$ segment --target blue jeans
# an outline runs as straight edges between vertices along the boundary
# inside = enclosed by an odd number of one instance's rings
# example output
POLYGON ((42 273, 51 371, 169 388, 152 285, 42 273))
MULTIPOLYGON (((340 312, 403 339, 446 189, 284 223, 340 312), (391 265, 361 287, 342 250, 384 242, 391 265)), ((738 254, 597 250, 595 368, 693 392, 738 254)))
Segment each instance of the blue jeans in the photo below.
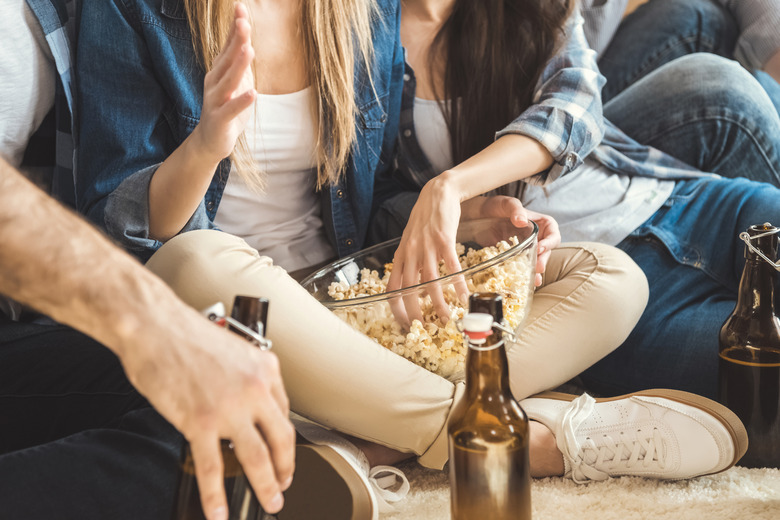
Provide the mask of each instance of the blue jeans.
POLYGON ((618 245, 633 258, 646 274, 650 289, 649 303, 636 327, 621 347, 585 372, 582 377, 587 390, 604 395, 613 395, 645 389, 662 387, 689 391, 712 398, 716 398, 718 365, 718 335, 720 328, 735 306, 739 282, 744 263, 744 244, 737 236, 751 225, 769 222, 780 225, 780 190, 768 184, 741 179, 698 179, 678 182, 672 195, 661 209, 618 245))
POLYGON ((139 518, 169 520, 172 513, 178 481, 179 456, 183 443, 182 436, 150 406, 128 381, 117 357, 104 347, 76 331, 60 326, 13 323, 0 316, 0 518, 49 519, 78 519, 105 518, 135 520, 139 518))
MULTIPOLYGON (((607 102, 638 80, 665 64, 688 54, 702 52, 715 54, 731 59, 739 32, 738 26, 729 11, 713 0, 651 0, 638 8, 621 23, 610 44, 599 60, 599 67, 608 80, 603 92, 603 100, 607 102)), ((750 71, 766 90, 776 109, 780 114, 780 85, 769 76, 761 71, 750 71)))
POLYGON ((711 0, 652 0, 639 8, 622 22, 612 42, 599 60, 599 67, 608 80, 603 92, 605 116, 637 141, 657 148, 705 171, 715 171, 726 177, 739 176, 780 185, 780 84, 762 71, 753 71, 754 79, 738 64, 714 56, 731 57, 739 31, 731 15, 721 6, 711 0))
POLYGON ((780 119, 760 85, 737 63, 711 54, 697 53, 677 59, 664 65, 632 84, 604 106, 604 116, 637 141, 657 148, 703 171, 714 172, 726 177, 743 177, 780 186, 780 119))

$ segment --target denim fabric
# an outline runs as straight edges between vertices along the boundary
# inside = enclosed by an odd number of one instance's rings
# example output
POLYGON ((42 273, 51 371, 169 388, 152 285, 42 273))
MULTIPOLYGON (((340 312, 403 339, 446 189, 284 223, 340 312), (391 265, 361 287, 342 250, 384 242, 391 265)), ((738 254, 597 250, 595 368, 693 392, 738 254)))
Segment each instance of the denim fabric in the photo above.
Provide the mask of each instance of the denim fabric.
POLYGON ((672 195, 658 212, 618 245, 637 262, 646 274, 650 288, 649 303, 636 327, 621 347, 585 372, 582 377, 587 387, 597 393, 610 395, 657 387, 680 389, 715 398, 717 390, 718 334, 721 326, 735 306, 738 286, 744 262, 744 244, 737 235, 754 224, 780 222, 780 190, 768 184, 741 179, 701 179, 678 182, 672 195))
POLYGON ((0 317, 0 518, 33 520, 105 518, 135 520, 140 518, 168 520, 171 514, 178 478, 178 460, 183 441, 181 435, 149 406, 147 402, 130 384, 117 357, 106 348, 74 330, 61 326, 14 323, 0 317))
POLYGON ((0 318, 0 454, 52 441, 85 429, 104 427, 112 424, 126 412, 148 406, 147 402, 130 384, 117 357, 109 350, 81 333, 63 326, 7 322, 0 318))
POLYGON ((703 171, 716 172, 725 177, 744 177, 780 186, 780 116, 774 111, 764 91, 745 69, 735 62, 708 53, 697 53, 674 60, 635 82, 605 105, 604 114, 630 136, 638 141, 658 149, 703 171))
MULTIPOLYGON (((77 207, 142 260, 146 260, 161 244, 148 236, 148 186, 152 175, 161 162, 192 132, 200 117, 204 72, 198 63, 181 3, 175 0, 107 0, 86 2, 81 17, 77 56, 78 91, 81 102, 79 166, 76 182, 77 207)), ((374 191, 380 200, 388 195, 375 186, 375 175, 383 175, 391 156, 397 134, 403 71, 403 57, 399 35, 400 10, 397 0, 378 1, 380 13, 373 25, 374 58, 370 82, 364 66, 356 67, 355 78, 359 113, 356 117, 358 137, 345 174, 339 183, 322 190, 323 218, 329 237, 340 257, 362 248, 370 216, 374 191)), ((200 206, 182 231, 211 228, 230 170, 230 160, 223 160, 200 206)))
MULTIPOLYGON (((729 58, 735 57, 735 47, 739 38, 743 38, 746 31, 753 31, 757 25, 765 23, 766 19, 751 24, 748 15, 754 17, 763 12, 774 17, 780 17, 780 8, 768 2, 733 2, 722 0, 716 3, 711 0, 653 0, 643 5, 621 22, 610 44, 599 60, 599 67, 608 81, 601 95, 605 103, 632 84, 663 65, 688 54, 699 52, 713 53, 729 58), (758 13, 743 13, 742 10, 758 9, 758 13), (756 4, 752 9, 748 4, 756 4)), ((767 75, 755 69, 757 65, 753 64, 749 68, 762 85, 768 85, 767 92, 780 114, 780 86, 767 75)), ((776 40, 780 46, 780 38, 775 26, 771 38, 763 37, 766 43, 756 36, 756 41, 765 45, 776 40)), ((746 42, 741 42, 741 49, 751 48, 746 42)))
POLYGON ((178 486, 180 455, 183 443, 181 435, 150 407, 126 413, 115 426, 85 430, 52 442, 0 456, 0 517, 10 519, 41 520, 74 520, 97 519, 128 520, 171 520, 178 486))

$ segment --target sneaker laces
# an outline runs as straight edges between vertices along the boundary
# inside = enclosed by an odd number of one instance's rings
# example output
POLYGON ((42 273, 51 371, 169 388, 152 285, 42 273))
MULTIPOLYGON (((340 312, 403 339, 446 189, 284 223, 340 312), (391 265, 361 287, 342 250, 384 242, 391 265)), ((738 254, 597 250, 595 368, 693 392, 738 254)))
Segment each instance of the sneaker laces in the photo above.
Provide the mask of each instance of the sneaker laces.
POLYGON ((619 469, 629 470, 641 461, 643 467, 655 466, 663 469, 665 462, 664 440, 659 430, 655 428, 649 433, 639 429, 634 437, 620 433, 620 439, 616 441, 609 435, 603 434, 598 445, 590 436, 581 444, 577 439, 576 433, 579 428, 594 412, 596 401, 591 396, 585 394, 573 400, 562 416, 556 436, 557 446, 564 456, 565 474, 571 473, 571 478, 578 483, 584 483, 590 480, 607 480, 610 474, 597 468, 598 467, 610 470, 619 469))
POLYGON ((370 469, 368 476, 369 481, 375 493, 380 513, 387 513, 396 512, 396 510, 392 503, 398 502, 405 498, 409 492, 410 486, 408 479, 402 471, 396 467, 380 465, 370 469))

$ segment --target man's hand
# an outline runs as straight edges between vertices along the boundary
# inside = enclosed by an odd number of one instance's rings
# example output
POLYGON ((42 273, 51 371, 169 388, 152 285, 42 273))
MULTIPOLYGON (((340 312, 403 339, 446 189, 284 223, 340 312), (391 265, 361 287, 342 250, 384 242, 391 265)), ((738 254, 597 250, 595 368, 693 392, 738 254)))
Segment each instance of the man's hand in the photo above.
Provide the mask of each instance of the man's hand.
POLYGON ((160 308, 162 327, 156 331, 152 325, 144 334, 135 334, 134 344, 123 350, 122 361, 130 380, 155 408, 179 430, 190 443, 203 507, 209 520, 227 519, 227 504, 223 482, 223 463, 220 450, 220 439, 231 439, 240 462, 264 509, 270 513, 277 513, 283 506, 282 492, 291 484, 294 467, 295 432, 288 418, 289 402, 283 387, 277 357, 270 352, 262 351, 235 335, 226 331, 187 308, 160 308))
POLYGON ((220 438, 231 439, 237 455, 263 507, 272 514, 282 507, 281 491, 287 488, 293 475, 295 432, 288 418, 289 403, 282 384, 277 358, 269 352, 262 352, 234 334, 221 329, 182 302, 165 283, 111 243, 86 222, 51 199, 0 159, 0 227, 3 233, 3 245, 0 249, 0 292, 96 339, 119 356, 131 382, 167 420, 180 430, 191 444, 203 506, 209 519, 227 519, 227 504, 223 485, 220 438))

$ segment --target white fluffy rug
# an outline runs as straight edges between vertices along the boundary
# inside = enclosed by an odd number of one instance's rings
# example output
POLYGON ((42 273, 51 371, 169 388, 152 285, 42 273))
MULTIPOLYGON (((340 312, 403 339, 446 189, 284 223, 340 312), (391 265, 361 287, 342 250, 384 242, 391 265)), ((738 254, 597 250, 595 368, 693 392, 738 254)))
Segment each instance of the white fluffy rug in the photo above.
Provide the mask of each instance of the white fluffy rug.
MULTIPOLYGON (((533 480, 532 503, 534 520, 576 519, 581 520, 730 520, 738 519, 763 520, 780 520, 780 469, 749 469, 736 467, 718 475, 680 482, 664 482, 634 478, 623 478, 581 485, 559 478, 533 480)), ((411 462, 400 466, 410 479, 412 488, 408 497, 398 505, 398 513, 380 516, 382 520, 446 520, 450 518, 448 477, 446 472, 428 470, 411 462)))

